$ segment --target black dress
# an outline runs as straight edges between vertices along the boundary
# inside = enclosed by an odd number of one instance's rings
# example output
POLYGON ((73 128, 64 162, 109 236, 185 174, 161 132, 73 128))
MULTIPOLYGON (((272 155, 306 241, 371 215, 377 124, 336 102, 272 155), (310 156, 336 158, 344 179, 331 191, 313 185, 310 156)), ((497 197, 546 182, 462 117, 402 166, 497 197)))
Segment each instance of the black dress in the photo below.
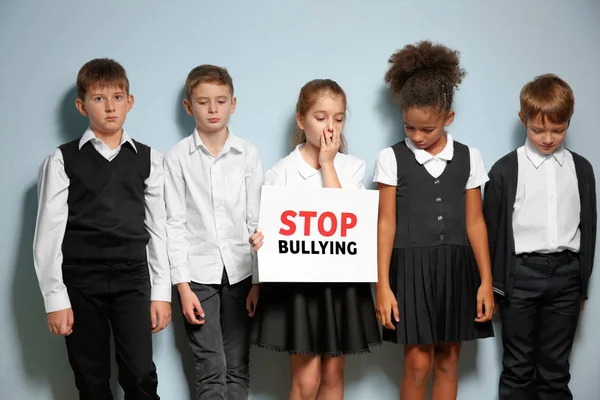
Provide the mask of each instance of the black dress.
POLYGON ((477 315, 477 293, 480 283, 479 271, 466 233, 466 185, 470 172, 470 156, 468 147, 455 141, 453 159, 449 160, 443 174, 434 179, 418 161, 403 141, 393 146, 398 168, 396 218, 397 222, 395 242, 390 265, 390 286, 397 299, 400 315, 400 322, 396 324, 396 331, 383 328, 383 340, 403 344, 435 344, 441 342, 459 342, 494 336, 492 322, 478 323, 474 321, 477 315))
POLYGON ((345 283, 269 283, 262 285, 251 334, 251 343, 263 348, 297 354, 336 356, 368 352, 370 346, 381 343, 370 287, 368 283, 349 284, 345 283))

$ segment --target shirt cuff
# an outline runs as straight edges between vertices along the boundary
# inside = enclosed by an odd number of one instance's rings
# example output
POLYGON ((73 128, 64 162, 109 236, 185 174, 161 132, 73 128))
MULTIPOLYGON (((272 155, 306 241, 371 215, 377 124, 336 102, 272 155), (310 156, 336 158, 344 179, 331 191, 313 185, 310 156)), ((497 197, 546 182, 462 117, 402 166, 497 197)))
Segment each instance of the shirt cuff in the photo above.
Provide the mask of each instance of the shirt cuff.
POLYGON ((166 286, 159 285, 155 286, 152 286, 151 291, 151 301, 158 301, 171 302, 171 286, 166 286))
POLYGON ((483 175, 466 186, 467 191, 468 190, 478 188, 485 184, 485 183, 489 181, 489 177, 487 175, 483 175))
POLYGON ((44 302, 46 313, 49 313, 62 310, 71 308, 71 305, 66 288, 58 292, 50 294, 44 297, 44 302))
POLYGON ((171 281, 172 285, 176 285, 183 282, 190 282, 189 271, 189 269, 185 266, 180 266, 171 269, 171 281))
POLYGON ((398 184, 397 180, 395 181, 386 177, 382 176, 374 176, 373 181, 373 183, 381 183, 390 186, 397 186, 398 184))

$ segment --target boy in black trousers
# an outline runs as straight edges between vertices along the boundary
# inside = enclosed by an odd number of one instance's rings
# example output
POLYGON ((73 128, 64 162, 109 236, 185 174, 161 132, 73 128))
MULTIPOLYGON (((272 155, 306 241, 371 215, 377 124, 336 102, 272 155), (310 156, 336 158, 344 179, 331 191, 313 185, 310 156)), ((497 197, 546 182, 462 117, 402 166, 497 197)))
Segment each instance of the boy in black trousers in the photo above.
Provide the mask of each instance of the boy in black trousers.
POLYGON ((573 399, 568 384, 570 379, 568 359, 572 346, 580 312, 587 297, 587 289, 593 265, 597 226, 595 180, 591 164, 583 157, 566 149, 563 144, 574 109, 574 95, 569 85, 557 76, 547 74, 537 77, 523 87, 520 97, 521 109, 519 117, 527 132, 526 143, 497 161, 489 173, 490 181, 485 185, 484 214, 488 229, 492 264, 494 289, 499 298, 498 304, 502 323, 503 355, 503 368, 499 385, 500 400, 543 399, 573 399))
POLYGON ((52 333, 65 336, 69 360, 75 376, 75 382, 82 400, 110 400, 110 328, 114 336, 120 383, 124 390, 126 399, 157 400, 157 374, 152 358, 152 334, 165 328, 171 317, 171 287, 165 235, 164 177, 161 154, 147 146, 132 139, 122 128, 133 101, 126 72, 120 64, 111 59, 95 59, 85 64, 78 73, 76 107, 82 115, 88 117, 90 126, 81 138, 62 145, 44 160, 39 173, 39 203, 34 245, 34 262, 48 317, 48 326, 52 333))

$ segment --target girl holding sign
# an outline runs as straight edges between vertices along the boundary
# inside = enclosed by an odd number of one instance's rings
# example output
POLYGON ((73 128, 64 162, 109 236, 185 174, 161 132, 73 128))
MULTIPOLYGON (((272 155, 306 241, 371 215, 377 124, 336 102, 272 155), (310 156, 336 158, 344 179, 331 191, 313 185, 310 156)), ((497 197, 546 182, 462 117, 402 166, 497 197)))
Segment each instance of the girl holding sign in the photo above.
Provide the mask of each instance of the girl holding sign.
POLYGON ((385 77, 402 110, 406 139, 380 152, 377 158, 374 180, 378 185, 380 192, 378 235, 378 251, 377 316, 383 327, 383 340, 404 344, 405 366, 401 387, 401 399, 425 399, 428 377, 434 370, 433 399, 456 399, 458 383, 458 359, 462 341, 493 337, 491 322, 494 302, 487 232, 482 212, 481 187, 488 179, 480 152, 456 141, 445 130, 455 120, 452 106, 453 94, 466 73, 459 65, 458 52, 427 41, 405 47, 390 57, 391 66, 385 77))
MULTIPOLYGON (((343 399, 343 379, 344 355, 369 351, 369 346, 381 343, 369 283, 271 283, 254 286, 248 298, 248 311, 255 319, 251 339, 253 344, 272 350, 289 352, 292 371, 292 386, 289 399, 343 399)), ((346 113, 346 97, 342 88, 332 80, 312 80, 302 88, 297 104, 296 119, 300 131, 297 148, 265 174, 265 185, 364 189, 365 162, 355 157, 344 154, 344 139, 342 134, 346 113)), ((250 239, 254 249, 258 250, 262 246, 263 234, 257 231, 250 239)))

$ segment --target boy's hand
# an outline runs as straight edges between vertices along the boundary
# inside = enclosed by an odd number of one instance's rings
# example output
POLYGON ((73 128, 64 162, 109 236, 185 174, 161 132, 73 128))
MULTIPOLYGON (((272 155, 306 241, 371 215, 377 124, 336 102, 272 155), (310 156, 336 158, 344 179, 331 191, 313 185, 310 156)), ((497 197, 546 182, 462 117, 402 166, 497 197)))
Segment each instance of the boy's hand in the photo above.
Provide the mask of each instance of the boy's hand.
POLYGON ((254 316, 259 297, 260 289, 260 285, 254 284, 251 289, 247 297, 246 304, 246 308, 250 317, 254 316))
POLYGON ((59 310, 60 311, 51 312, 47 314, 49 330, 54 334, 62 336, 68 336, 73 332, 72 328, 74 323, 74 317, 73 312, 71 307, 67 309, 59 310))
POLYGON ((400 320, 398 305, 397 301, 392 291, 389 286, 382 288, 376 285, 376 317, 383 327, 391 330, 395 330, 395 327, 392 321, 392 317, 397 324, 400 320))
POLYGON ((477 317, 475 318, 475 322, 483 323, 491 320, 495 308, 496 308, 495 304, 493 288, 491 284, 486 284, 482 283, 479 288, 477 294, 477 317))
POLYGON ((183 314, 185 318, 188 322, 193 325, 200 325, 204 324, 205 314, 201 306, 200 302, 198 298, 192 290, 187 282, 177 285, 180 296, 181 305, 183 314))
POLYGON ((583 311, 585 307, 585 300, 581 300, 580 306, 580 310, 583 311))
POLYGON ((249 242, 255 252, 259 250, 262 247, 264 236, 260 231, 259 233, 258 228, 256 228, 254 234, 249 238, 249 242))
POLYGON ((171 311, 171 307, 169 302, 161 301, 152 301, 150 310, 151 314, 152 326, 152 333, 156 333, 164 329, 170 323, 172 314, 171 311))

